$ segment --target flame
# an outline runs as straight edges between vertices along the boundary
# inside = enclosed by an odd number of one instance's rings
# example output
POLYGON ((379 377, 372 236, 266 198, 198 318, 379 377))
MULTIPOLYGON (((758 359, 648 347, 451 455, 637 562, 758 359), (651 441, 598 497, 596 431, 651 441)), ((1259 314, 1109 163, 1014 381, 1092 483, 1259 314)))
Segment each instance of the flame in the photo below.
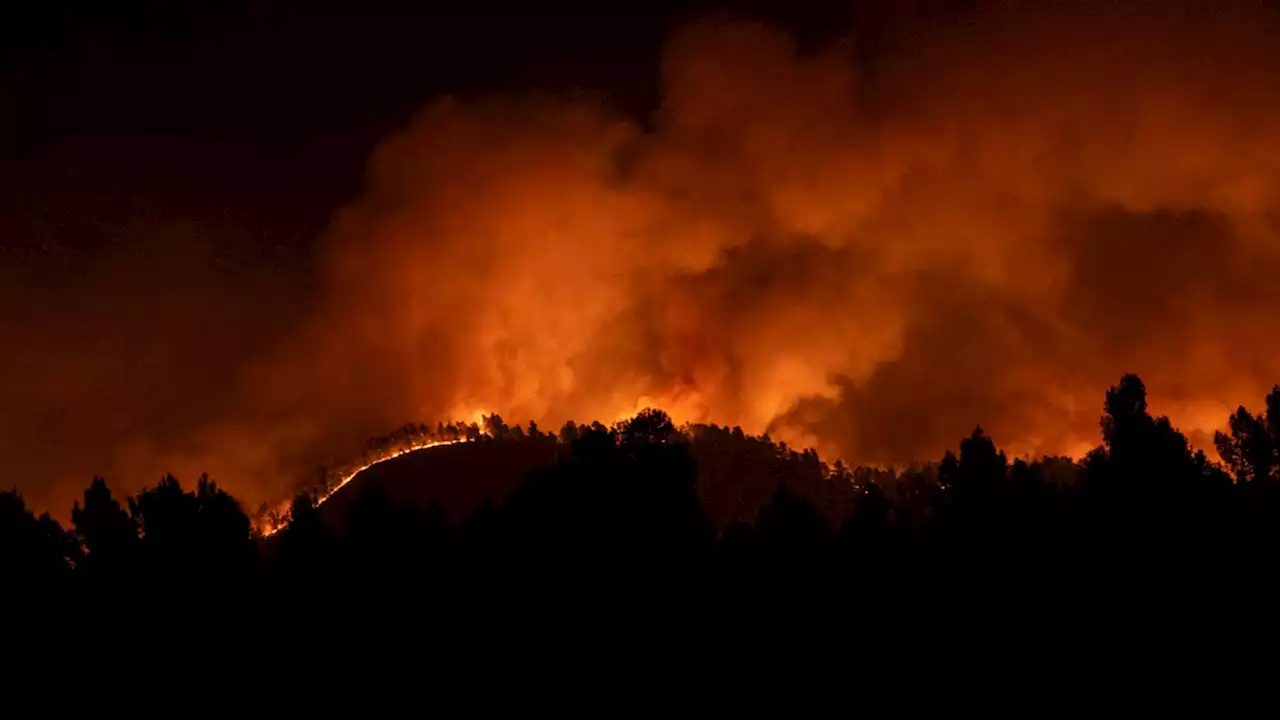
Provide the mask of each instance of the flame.
MULTIPOLYGON (((469 442, 465 439, 433 441, 411 445, 382 455, 344 474, 332 488, 315 499, 315 506, 319 507, 339 491, 361 473, 376 465, 407 454, 438 447, 469 442)), ((287 517, 279 524, 262 530, 262 535, 268 538, 287 527, 289 523, 287 517)), ((287 500, 277 506, 276 511, 282 515, 289 509, 293 500, 287 500)))
MULTIPOLYGON (((431 439, 414 441, 391 448, 377 449, 366 452, 362 464, 346 471, 322 493, 314 500, 314 506, 318 508, 332 497, 361 473, 376 465, 407 454, 439 447, 469 442, 466 437, 455 439, 431 439), (368 457, 371 451, 374 457, 368 457)), ((287 527, 289 523, 288 513, 293 501, 291 497, 276 504, 274 511, 267 515, 281 518, 280 522, 260 527, 261 534, 265 537, 270 537, 287 527)), ((476 427, 480 434, 486 436, 485 420, 493 414, 483 410, 470 410, 461 414, 471 418, 471 422, 462 424, 476 427)), ((260 523, 266 522, 264 518, 259 518, 260 523)))
POLYGON ((1082 453, 1098 443, 1103 392, 1130 371, 1148 383, 1153 413, 1166 414, 1206 451, 1237 403, 1254 410, 1280 374, 1280 283, 1280 126, 1268 120, 1280 106, 1278 12, 1182 12, 1169 0, 1150 12, 1076 12, 1077 3, 979 3, 970 19, 890 38, 896 50, 867 65, 843 43, 811 46, 766 25, 715 20, 681 29, 662 47, 656 112, 631 120, 588 100, 526 96, 433 101, 373 153, 363 196, 340 211, 314 247, 315 302, 279 303, 201 278, 188 242, 165 242, 176 258, 129 252, 86 282, 0 284, 0 345, 21 350, 1 355, 0 453, 32 492, 56 485, 36 503, 67 509, 93 473, 135 483, 171 470, 184 477, 208 470, 251 504, 278 499, 294 469, 322 464, 333 448, 409 417, 484 420, 479 408, 500 408, 505 421, 553 429, 568 419, 610 422, 652 404, 677 421, 737 426, 856 465, 896 466, 937 458, 979 424, 1012 455, 1082 453), (241 318, 272 319, 253 335, 241 318))

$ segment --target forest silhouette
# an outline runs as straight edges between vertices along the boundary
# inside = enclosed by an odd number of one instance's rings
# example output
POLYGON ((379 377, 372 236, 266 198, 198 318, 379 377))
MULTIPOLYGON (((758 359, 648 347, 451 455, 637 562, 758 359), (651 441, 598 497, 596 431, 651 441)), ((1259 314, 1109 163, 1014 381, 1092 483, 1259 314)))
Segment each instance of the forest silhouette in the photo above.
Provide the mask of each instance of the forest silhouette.
MULTIPOLYGON (((462 441, 486 454, 504 447, 533 448, 539 461, 511 489, 455 518, 438 502, 404 502, 377 483, 354 483, 337 494, 347 501, 344 521, 333 522, 315 501, 334 490, 323 483, 298 494, 276 532, 265 535, 238 501, 205 476, 189 489, 170 475, 134 497, 117 499, 103 478, 94 478, 72 510, 70 528, 30 510, 16 491, 0 494, 0 580, 9 588, 32 595, 165 591, 208 593, 363 592, 422 593, 698 589, 744 593, 854 592, 875 597, 959 587, 998 587, 1056 594, 1128 587, 1176 591, 1266 582, 1261 569, 1274 552, 1280 507, 1280 385, 1256 415, 1242 406, 1215 439, 1221 462, 1211 461, 1164 418, 1149 414, 1144 384, 1128 374, 1104 394, 1100 445, 1081 460, 1058 457, 1011 461, 979 427, 935 463, 899 470, 849 467, 739 429, 697 424, 677 427, 663 411, 650 409, 612 426, 567 424, 554 434, 488 417, 483 425, 407 426, 369 444, 382 450, 428 439, 462 441)), ((446 483, 468 483, 464 472, 446 483)))

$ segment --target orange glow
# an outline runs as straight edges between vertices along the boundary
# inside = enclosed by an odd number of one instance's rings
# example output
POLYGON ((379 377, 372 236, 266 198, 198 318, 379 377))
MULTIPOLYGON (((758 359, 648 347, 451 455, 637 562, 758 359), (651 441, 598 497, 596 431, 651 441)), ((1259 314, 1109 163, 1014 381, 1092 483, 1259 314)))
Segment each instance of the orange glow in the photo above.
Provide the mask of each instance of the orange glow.
MULTIPOLYGON (((592 102, 543 96, 432 100, 370 158, 364 193, 332 218, 314 254, 322 297, 224 382, 207 415, 170 427, 174 392, 155 410, 142 392, 103 402, 117 429, 91 454, 28 449, 26 405, 58 408, 87 391, 58 380, 150 388, 150 374, 115 380, 64 369, 30 388, 0 431, 1 448, 68 483, 65 507, 94 472, 139 483, 168 471, 190 478, 205 469, 250 506, 287 495, 338 450, 414 417, 435 423, 493 407, 509 425, 535 422, 551 433, 567 420, 610 422, 655 405, 680 422, 713 422, 819 450, 824 459, 885 466, 938 459, 979 423, 1010 455, 1081 454, 1099 443, 1103 394, 1127 371, 1144 378, 1155 413, 1165 413, 1202 449, 1240 402, 1256 410, 1280 372, 1280 161, 1279 15, 1272 11, 1078 13, 1075 3, 994 3, 969 21, 898 39, 903 47, 864 68, 843 44, 810 50, 777 29, 749 22, 704 22, 673 34, 661 60, 661 104, 651 122, 640 123, 592 102)), ((32 336, 55 337, 61 326, 51 323, 32 336)))
MULTIPOLYGON (((362 472, 378 464, 406 454, 432 448, 466 442, 466 440, 442 440, 417 443, 398 449, 379 454, 373 459, 358 467, 353 469, 342 475, 332 487, 315 499, 315 507, 320 506, 362 472)), ((283 518, 285 522, 271 526, 259 528, 263 537, 269 537, 289 526, 286 515, 293 499, 289 499, 277 505, 276 512, 283 518)))

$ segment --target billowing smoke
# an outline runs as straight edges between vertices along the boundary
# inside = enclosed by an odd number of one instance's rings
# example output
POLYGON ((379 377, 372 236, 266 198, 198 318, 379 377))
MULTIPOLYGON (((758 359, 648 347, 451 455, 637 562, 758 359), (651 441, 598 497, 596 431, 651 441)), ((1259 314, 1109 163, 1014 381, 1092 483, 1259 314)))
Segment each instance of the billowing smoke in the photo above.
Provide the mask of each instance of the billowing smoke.
POLYGON ((1004 4, 954 25, 903 34, 872 62, 855 61, 858 40, 802 51, 785 33, 751 22, 707 20, 673 35, 663 58, 661 111, 645 126, 588 102, 536 97, 433 101, 371 158, 365 195, 338 214, 319 243, 325 293, 317 308, 253 361, 240 363, 216 418, 176 439, 160 425, 140 429, 135 443, 118 447, 112 468, 146 479, 163 471, 210 471, 252 502, 277 495, 309 468, 399 423, 496 410, 509 420, 611 419, 651 403, 681 420, 737 424, 859 463, 896 463, 935 457, 978 423, 1014 453, 1078 453, 1097 441, 1102 392, 1124 372, 1139 372, 1152 390, 1154 411, 1169 414, 1202 445, 1237 402, 1257 402, 1280 374, 1280 163, 1278 15, 1255 6, 1143 4, 1103 13, 1065 4, 1004 4))

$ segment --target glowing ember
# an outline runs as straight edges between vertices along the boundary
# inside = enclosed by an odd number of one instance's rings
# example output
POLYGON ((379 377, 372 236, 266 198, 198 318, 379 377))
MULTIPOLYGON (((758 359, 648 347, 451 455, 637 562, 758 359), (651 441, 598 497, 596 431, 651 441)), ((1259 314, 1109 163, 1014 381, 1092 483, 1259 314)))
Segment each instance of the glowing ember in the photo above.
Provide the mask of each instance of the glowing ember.
MULTIPOLYGON (((463 443, 488 435, 484 428, 490 414, 482 411, 468 413, 474 420, 469 424, 453 425, 443 428, 445 433, 459 436, 449 439, 443 439, 431 434, 432 430, 424 426, 407 426, 402 431, 401 439, 412 433, 420 433, 429 437, 402 439, 398 442, 388 439, 381 441, 389 444, 384 447, 375 447, 366 451, 359 466, 345 470, 335 479, 325 484, 325 489, 316 495, 314 506, 319 507, 358 475, 373 466, 410 453, 438 447, 463 443)), ((278 503, 274 511, 259 519, 263 537, 270 537, 289 525, 288 513, 292 502, 291 498, 278 503)))

